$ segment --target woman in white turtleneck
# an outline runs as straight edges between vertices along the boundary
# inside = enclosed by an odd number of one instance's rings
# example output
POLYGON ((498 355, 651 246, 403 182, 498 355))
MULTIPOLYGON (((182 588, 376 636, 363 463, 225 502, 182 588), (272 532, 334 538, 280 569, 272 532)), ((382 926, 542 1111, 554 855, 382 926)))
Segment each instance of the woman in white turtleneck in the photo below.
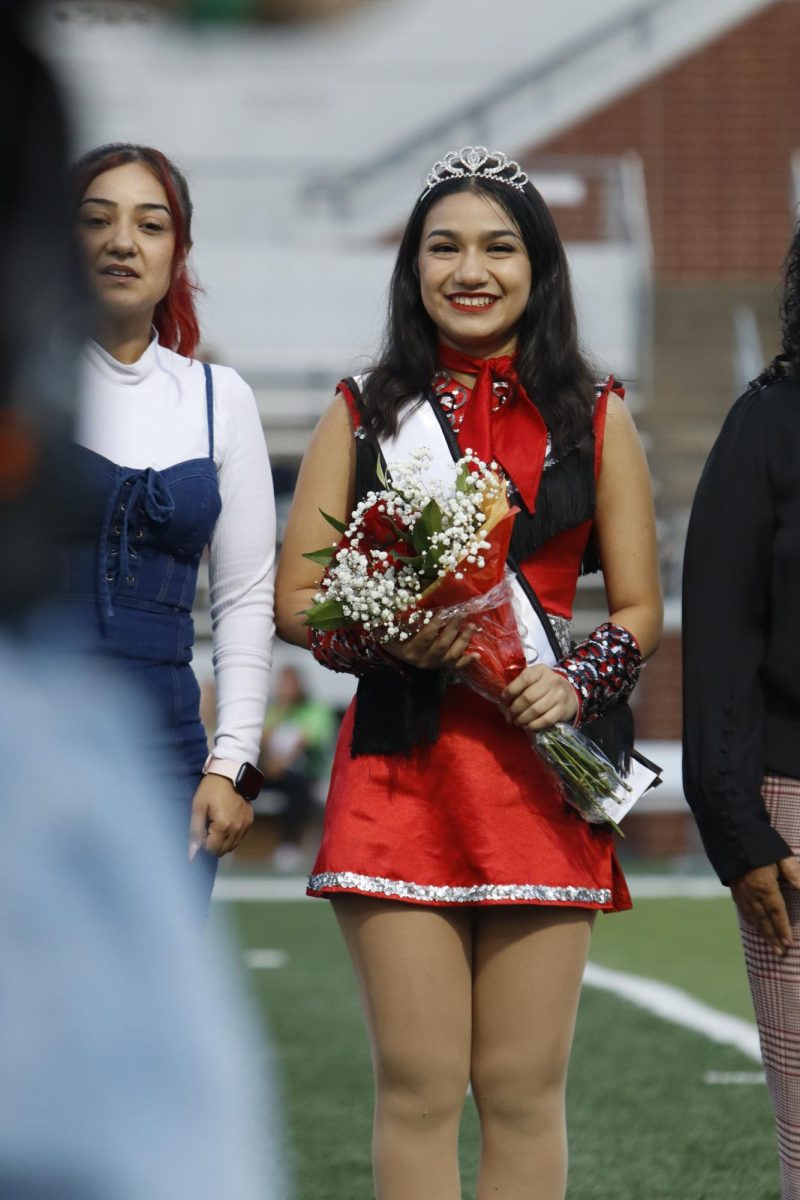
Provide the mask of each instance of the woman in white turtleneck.
POLYGON ((159 736, 153 753, 169 756, 184 804, 190 856, 210 895, 217 858, 234 848, 253 820, 251 802, 260 787, 257 760, 270 670, 273 629, 274 502, 268 458, 253 393, 234 371, 194 360, 199 333, 186 259, 191 245, 191 202, 183 175, 157 150, 124 144, 103 147, 86 155, 75 167, 78 235, 96 302, 94 337, 85 354, 81 412, 77 430, 82 522, 78 538, 63 551, 60 596, 77 627, 139 683, 155 711, 159 736), (210 756, 199 716, 199 690, 190 666, 193 631, 191 616, 199 559, 208 547, 217 719, 214 747, 210 756))

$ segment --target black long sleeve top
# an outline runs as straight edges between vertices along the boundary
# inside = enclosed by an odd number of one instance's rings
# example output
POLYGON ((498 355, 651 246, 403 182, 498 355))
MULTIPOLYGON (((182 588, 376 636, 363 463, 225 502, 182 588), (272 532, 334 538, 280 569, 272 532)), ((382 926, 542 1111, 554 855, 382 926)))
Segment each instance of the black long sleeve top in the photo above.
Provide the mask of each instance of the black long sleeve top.
POLYGON ((731 408, 705 467, 693 505, 684 561, 684 788, 712 864, 725 884, 754 868, 776 862, 792 853, 783 838, 772 828, 759 790, 765 770, 800 779, 800 382, 783 378, 745 393, 731 408))

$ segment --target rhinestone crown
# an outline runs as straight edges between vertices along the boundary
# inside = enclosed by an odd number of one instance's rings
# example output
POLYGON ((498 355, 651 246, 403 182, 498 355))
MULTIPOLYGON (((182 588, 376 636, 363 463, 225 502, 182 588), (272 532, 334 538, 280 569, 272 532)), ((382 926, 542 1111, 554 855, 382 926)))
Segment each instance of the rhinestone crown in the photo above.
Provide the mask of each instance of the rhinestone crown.
POLYGON ((427 177, 420 200, 437 186, 450 180, 466 177, 481 177, 495 180, 521 191, 528 181, 528 177, 517 162, 509 159, 505 153, 495 151, 490 152, 484 147, 467 146, 459 150, 450 152, 441 160, 436 162, 427 177))

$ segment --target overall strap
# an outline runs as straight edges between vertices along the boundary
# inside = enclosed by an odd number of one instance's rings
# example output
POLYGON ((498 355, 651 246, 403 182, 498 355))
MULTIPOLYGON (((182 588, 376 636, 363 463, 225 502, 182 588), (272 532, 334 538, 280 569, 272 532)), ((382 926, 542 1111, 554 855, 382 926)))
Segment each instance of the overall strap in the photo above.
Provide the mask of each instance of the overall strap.
POLYGON ((209 364, 203 363, 202 365, 205 377, 205 381, 207 412, 208 439, 209 445, 208 455, 213 461, 214 453, 214 432, 213 401, 214 397, 212 372, 209 364))

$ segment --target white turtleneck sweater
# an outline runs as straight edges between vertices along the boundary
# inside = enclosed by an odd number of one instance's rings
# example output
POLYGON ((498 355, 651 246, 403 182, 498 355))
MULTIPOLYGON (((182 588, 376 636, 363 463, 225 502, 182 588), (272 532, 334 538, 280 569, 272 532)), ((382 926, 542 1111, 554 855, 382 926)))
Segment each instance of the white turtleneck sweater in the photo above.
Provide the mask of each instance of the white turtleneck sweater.
MULTIPOLYGON (((273 605, 276 526, 272 481, 267 451, 253 393, 233 369, 214 365, 214 460, 217 467, 222 506, 209 549, 209 577, 217 719, 214 751, 218 756, 240 762, 257 762, 267 696, 274 630, 273 605)), ((154 337, 143 356, 133 364, 121 364, 92 341, 84 352, 81 407, 76 438, 82 445, 125 467, 163 469, 183 461, 209 455, 205 375, 201 364, 163 348, 154 337)))

